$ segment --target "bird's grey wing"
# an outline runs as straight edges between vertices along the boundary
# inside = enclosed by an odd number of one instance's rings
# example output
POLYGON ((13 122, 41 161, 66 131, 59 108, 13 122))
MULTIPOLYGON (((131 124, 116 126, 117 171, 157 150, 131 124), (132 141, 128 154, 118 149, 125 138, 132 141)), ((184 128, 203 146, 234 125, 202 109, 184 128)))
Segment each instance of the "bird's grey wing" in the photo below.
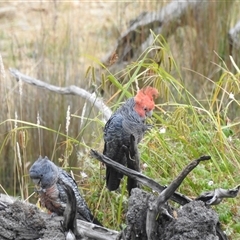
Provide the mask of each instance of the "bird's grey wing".
MULTIPOLYGON (((104 140, 105 142, 103 154, 113 160, 124 165, 126 164, 126 159, 125 152, 122 146, 126 144, 123 128, 122 126, 123 118, 124 117, 120 114, 115 114, 110 118, 105 127, 104 132, 104 140)), ((111 191, 118 189, 121 180, 123 176, 123 175, 116 170, 112 168, 107 166, 106 169, 106 182, 107 188, 111 191)))
MULTIPOLYGON (((78 188, 76 181, 65 171, 61 169, 60 172, 59 178, 66 184, 68 184, 73 190, 76 198, 77 204, 77 211, 80 216, 79 217, 87 221, 91 222, 92 220, 92 215, 84 199, 81 195, 78 188)), ((67 201, 67 196, 63 186, 59 183, 58 185, 60 198, 66 203, 67 201)))

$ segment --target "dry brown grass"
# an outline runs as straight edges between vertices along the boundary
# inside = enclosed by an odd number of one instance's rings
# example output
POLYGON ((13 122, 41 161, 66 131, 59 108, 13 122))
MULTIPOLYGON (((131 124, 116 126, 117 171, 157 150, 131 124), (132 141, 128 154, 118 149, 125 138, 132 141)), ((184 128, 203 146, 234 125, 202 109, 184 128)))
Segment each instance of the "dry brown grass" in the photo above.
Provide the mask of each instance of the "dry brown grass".
MULTIPOLYGON (((134 18, 144 10, 153 10, 157 3, 130 2, 126 3, 99 1, 89 2, 71 1, 64 2, 59 1, 39 2, 20 1, 16 2, 9 1, 0 3, 0 22, 1 54, 5 71, 5 78, 1 73, 0 98, 2 105, 0 119, 1 124, 8 119, 15 119, 16 113, 19 120, 36 123, 38 114, 42 125, 57 132, 65 133, 66 112, 69 104, 71 108, 71 113, 81 116, 84 101, 78 97, 68 96, 62 96, 24 84, 20 84, 11 77, 8 71, 9 66, 15 68, 26 74, 59 86, 65 86, 73 84, 91 91, 94 86, 91 77, 85 77, 85 73, 89 66, 97 66, 96 60, 104 56, 112 47, 119 36, 127 27, 130 19, 134 18)), ((27 139, 25 148, 21 148, 21 153, 25 162, 23 171, 26 175, 30 163, 37 158, 39 154, 50 156, 54 156, 55 161, 65 155, 66 145, 65 139, 50 131, 28 128, 26 132, 27 139)), ((10 121, 0 125, 2 146, 1 151, 1 179, 6 190, 11 194, 19 194, 19 188, 16 174, 22 172, 17 170, 17 160, 16 145, 21 134, 20 130, 14 130, 14 121, 10 121)), ((95 134, 101 136, 102 129, 97 128, 94 134, 94 125, 85 120, 84 125, 80 127, 80 119, 72 117, 68 135, 90 146, 96 144, 98 137, 95 141, 91 140, 95 134), (82 128, 86 123, 88 128, 82 128)), ((89 105, 83 117, 88 118, 96 117, 89 105)), ((68 161, 72 166, 76 165, 76 156, 75 151, 68 161)), ((102 70, 96 72, 96 79, 100 78, 102 70)), ((18 123, 18 129, 25 124, 18 123)))
MULTIPOLYGON (((91 91, 95 89, 100 95, 101 74, 106 73, 97 63, 106 53, 112 50, 117 38, 127 29, 130 20, 134 18, 144 11, 154 11, 168 2, 154 1, 140 1, 124 2, 100 1, 85 2, 73 0, 65 2, 57 1, 40 2, 16 1, 0 2, 0 46, 3 63, 0 76, 0 100, 2 104, 0 118, 0 138, 2 144, 0 150, 0 183, 9 194, 20 195, 25 199, 28 195, 28 173, 29 165, 37 158, 39 154, 46 155, 60 165, 59 159, 67 160, 69 166, 78 167, 75 172, 77 177, 83 172, 87 173, 90 179, 86 178, 81 179, 80 183, 91 209, 100 209, 99 213, 111 227, 118 228, 122 218, 121 209, 114 206, 120 202, 126 204, 126 199, 118 194, 105 192, 102 166, 90 160, 87 154, 90 146, 102 151, 102 124, 99 120, 96 112, 88 105, 85 113, 82 112, 85 101, 75 96, 62 96, 15 81, 8 72, 9 67, 16 68, 26 74, 59 86, 65 86, 73 84, 91 91), (81 118, 71 117, 68 135, 83 144, 76 147, 66 136, 62 136, 57 133, 66 133, 66 114, 69 104, 71 108, 71 113, 85 118, 81 126, 81 118), (16 112, 19 120, 37 124, 37 115, 41 124, 49 130, 29 126, 20 122, 16 124, 13 120, 4 122, 8 119, 16 119, 16 112), (89 66, 96 67, 95 78, 90 74, 86 78, 85 74, 89 66), (75 149, 80 149, 81 155, 77 158, 75 149), (19 144, 20 155, 18 154, 17 143, 19 144), (88 120, 95 119, 98 124, 88 120)), ((231 71, 235 72, 228 58, 228 49, 227 32, 240 18, 240 4, 236 1, 220 1, 211 3, 205 11, 199 11, 197 16, 187 15, 189 25, 179 28, 167 41, 175 60, 179 66, 180 74, 176 74, 176 68, 170 74, 178 78, 182 77, 181 83, 185 83, 197 99, 205 98, 212 89, 213 84, 209 84, 207 77, 212 80, 217 81, 221 73, 214 63, 220 63, 219 55, 225 60, 231 71)), ((239 49, 234 49, 233 55, 235 62, 239 65, 240 61, 239 49)), ((236 98, 239 92, 234 92, 236 98)))

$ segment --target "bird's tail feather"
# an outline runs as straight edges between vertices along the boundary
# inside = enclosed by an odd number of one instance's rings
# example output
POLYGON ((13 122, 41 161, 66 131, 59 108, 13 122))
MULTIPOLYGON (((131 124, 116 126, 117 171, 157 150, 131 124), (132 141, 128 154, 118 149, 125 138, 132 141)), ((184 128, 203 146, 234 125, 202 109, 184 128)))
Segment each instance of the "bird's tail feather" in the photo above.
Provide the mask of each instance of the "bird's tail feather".
POLYGON ((119 172, 112 168, 108 167, 106 169, 106 185, 109 191, 114 191, 118 189, 120 184, 121 179, 123 176, 123 175, 119 173, 119 172))

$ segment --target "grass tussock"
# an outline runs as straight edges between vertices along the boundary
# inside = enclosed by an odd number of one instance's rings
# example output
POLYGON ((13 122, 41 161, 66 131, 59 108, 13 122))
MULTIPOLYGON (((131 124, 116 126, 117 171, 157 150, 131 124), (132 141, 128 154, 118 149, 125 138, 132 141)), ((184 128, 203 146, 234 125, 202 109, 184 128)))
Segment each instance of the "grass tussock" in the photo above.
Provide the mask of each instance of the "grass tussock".
MULTIPOLYGON (((240 144, 239 93, 239 64, 238 49, 234 50, 233 57, 229 58, 226 36, 228 30, 236 21, 239 7, 235 1, 212 3, 203 11, 199 11, 198 21, 189 13, 188 27, 180 27, 174 35, 166 39, 153 33, 154 41, 150 47, 144 51, 137 61, 131 62, 116 73, 111 73, 106 66, 98 67, 99 59, 108 51, 120 34, 127 26, 127 20, 123 21, 123 14, 130 20, 132 13, 137 16, 143 9, 152 10, 162 7, 156 3, 148 5, 144 3, 119 3, 115 9, 113 5, 102 4, 102 9, 108 14, 104 22, 85 22, 86 6, 82 8, 73 2, 61 3, 55 2, 31 7, 30 15, 33 19, 35 26, 28 34, 17 31, 13 34, 9 34, 7 26, 0 31, 0 35, 6 51, 0 53, 0 98, 2 103, 0 119, 1 156, 0 181, 0 190, 27 200, 33 191, 33 186, 28 177, 28 168, 39 154, 47 156, 73 174, 89 206, 100 221, 107 227, 118 229, 124 223, 127 204, 126 180, 122 181, 120 192, 108 192, 105 187, 105 167, 88 155, 90 147, 102 151, 103 147, 102 130, 104 123, 98 112, 87 102, 74 96, 61 96, 23 83, 20 79, 17 83, 8 73, 8 67, 14 67, 27 74, 58 86, 66 86, 74 84, 104 97, 105 102, 114 110, 127 98, 133 96, 139 87, 151 85, 159 89, 160 95, 154 113, 154 117, 148 121, 154 126, 145 136, 140 146, 143 173, 163 184, 169 184, 173 179, 189 161, 202 155, 210 155, 212 160, 197 167, 182 184, 178 191, 193 197, 205 191, 220 187, 231 188, 240 183, 239 172, 240 168, 239 155, 240 144)), ((240 238, 238 199, 227 199, 219 206, 214 207, 218 213, 228 235, 235 239, 240 238)), ((101 1, 88 5, 93 12, 87 13, 94 20, 94 11, 101 6, 101 1)), ((15 27, 18 19, 12 15, 11 28, 15 27)), ((29 201, 37 202, 32 196, 29 201)))

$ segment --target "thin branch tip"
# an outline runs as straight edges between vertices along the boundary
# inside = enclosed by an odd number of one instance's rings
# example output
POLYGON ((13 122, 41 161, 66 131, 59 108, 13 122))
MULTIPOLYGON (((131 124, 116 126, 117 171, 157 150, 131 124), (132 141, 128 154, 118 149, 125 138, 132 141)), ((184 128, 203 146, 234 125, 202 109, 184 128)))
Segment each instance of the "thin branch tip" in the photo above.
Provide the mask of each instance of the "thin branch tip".
POLYGON ((90 156, 95 158, 99 158, 99 154, 100 155, 97 150, 91 149, 90 150, 90 156))
POLYGON ((202 161, 210 160, 211 158, 211 156, 205 155, 203 156, 202 156, 197 160, 202 161))

